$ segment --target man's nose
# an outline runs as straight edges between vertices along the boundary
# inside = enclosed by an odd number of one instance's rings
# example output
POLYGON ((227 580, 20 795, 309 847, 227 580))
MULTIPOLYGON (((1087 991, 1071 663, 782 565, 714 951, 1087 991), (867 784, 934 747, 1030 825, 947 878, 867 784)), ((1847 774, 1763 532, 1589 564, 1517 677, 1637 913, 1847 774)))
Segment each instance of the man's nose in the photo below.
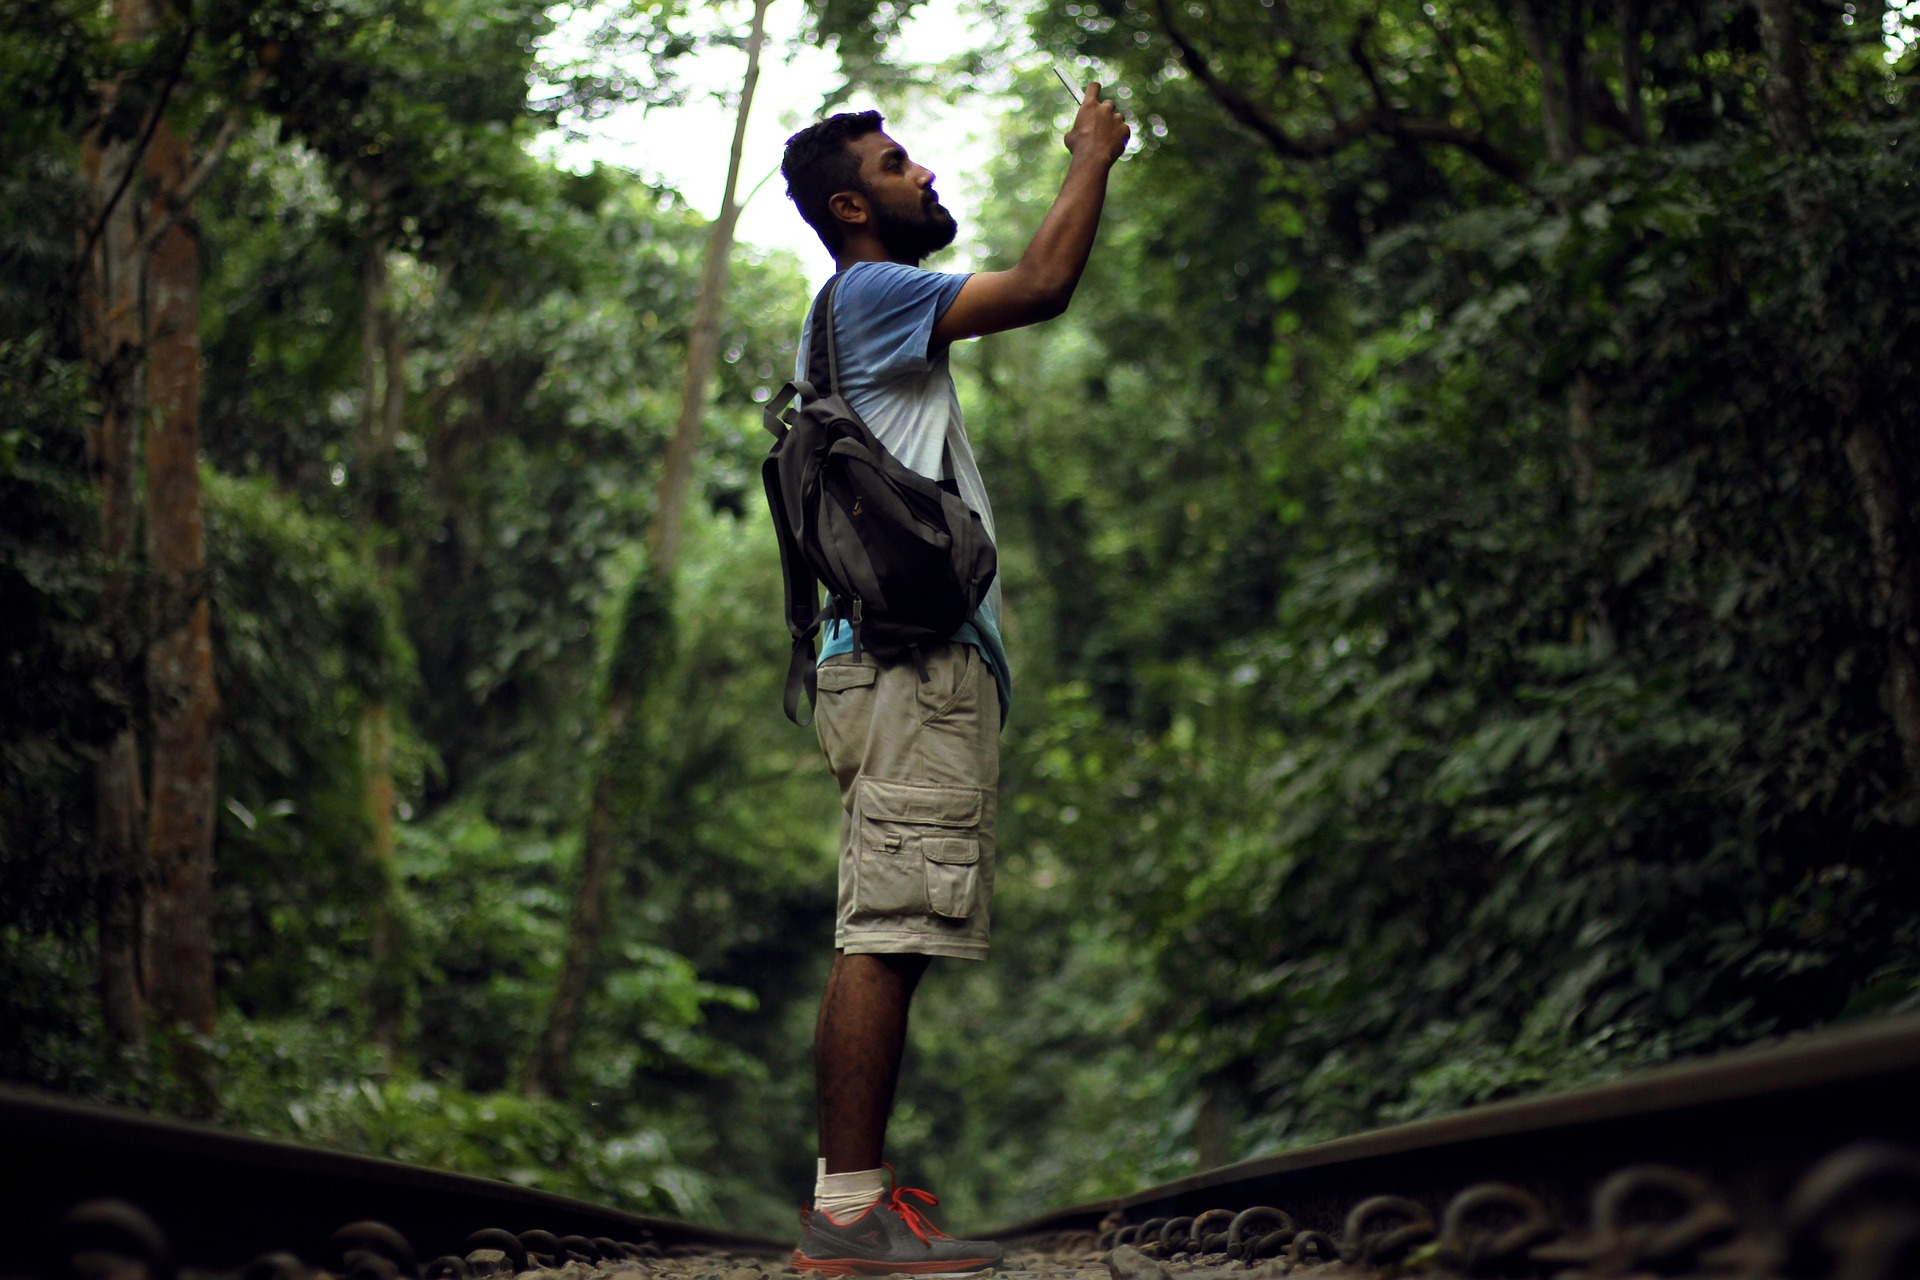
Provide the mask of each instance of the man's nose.
POLYGON ((929 169, 923 166, 916 166, 918 170, 918 185, 924 189, 932 186, 936 175, 929 169))

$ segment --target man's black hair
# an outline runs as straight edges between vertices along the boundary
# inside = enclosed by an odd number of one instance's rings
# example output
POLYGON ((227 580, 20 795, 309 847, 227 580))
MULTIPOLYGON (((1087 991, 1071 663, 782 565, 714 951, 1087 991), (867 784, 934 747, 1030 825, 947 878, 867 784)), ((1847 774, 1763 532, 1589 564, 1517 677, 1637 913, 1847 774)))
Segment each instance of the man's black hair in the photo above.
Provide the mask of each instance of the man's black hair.
POLYGON ((859 173, 859 160, 847 143, 880 130, 884 121, 879 111, 870 110, 854 113, 839 113, 805 128, 788 139, 781 168, 791 200, 831 254, 838 256, 842 246, 841 228, 827 206, 832 196, 845 191, 867 192, 859 173))

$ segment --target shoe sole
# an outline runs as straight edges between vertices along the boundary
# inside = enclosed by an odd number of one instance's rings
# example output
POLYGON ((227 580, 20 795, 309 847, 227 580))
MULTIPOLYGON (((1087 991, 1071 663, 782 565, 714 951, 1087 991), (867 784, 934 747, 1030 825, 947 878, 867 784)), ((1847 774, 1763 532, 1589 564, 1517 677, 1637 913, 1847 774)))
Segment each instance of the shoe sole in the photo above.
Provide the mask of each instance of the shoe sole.
POLYGON ((942 1277, 978 1277, 991 1275, 996 1264, 995 1259, 949 1259, 920 1262, 887 1262, 869 1259, 845 1258, 821 1259, 810 1258, 796 1250, 789 1259, 793 1268, 801 1272, 815 1272, 830 1276, 882 1276, 896 1274, 913 1275, 928 1280, 938 1280, 942 1277))

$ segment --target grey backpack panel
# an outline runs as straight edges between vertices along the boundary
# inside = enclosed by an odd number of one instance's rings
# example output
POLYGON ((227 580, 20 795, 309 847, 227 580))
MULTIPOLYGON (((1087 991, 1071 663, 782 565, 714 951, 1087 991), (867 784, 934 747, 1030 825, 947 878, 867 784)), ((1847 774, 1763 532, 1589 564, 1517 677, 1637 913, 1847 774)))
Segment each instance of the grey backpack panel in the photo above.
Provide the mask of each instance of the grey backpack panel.
POLYGON ((954 482, 928 479, 897 461, 835 390, 839 371, 831 318, 838 274, 824 285, 812 308, 805 377, 777 391, 765 408, 766 426, 776 439, 761 469, 781 551, 787 620, 794 644, 782 702, 794 723, 809 724, 816 694, 814 637, 826 616, 841 617, 853 625, 856 653, 865 648, 886 662, 912 658, 924 671, 921 648, 947 639, 972 618, 996 576, 998 555, 979 515, 965 505, 954 482), (802 692, 809 705, 808 720, 799 718, 802 692), (831 599, 823 610, 818 597, 823 584, 831 599), (780 410, 797 394, 800 406, 780 410))

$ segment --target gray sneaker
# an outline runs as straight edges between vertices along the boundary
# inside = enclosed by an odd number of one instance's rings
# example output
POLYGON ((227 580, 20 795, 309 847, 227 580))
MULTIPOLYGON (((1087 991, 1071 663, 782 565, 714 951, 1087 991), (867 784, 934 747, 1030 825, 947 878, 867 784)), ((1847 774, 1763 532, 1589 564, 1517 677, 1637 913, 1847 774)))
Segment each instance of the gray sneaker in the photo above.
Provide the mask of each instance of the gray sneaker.
POLYGON ((943 1232, 907 1201, 910 1196, 932 1206, 938 1199, 917 1188, 897 1187, 852 1221, 842 1223, 817 1210, 802 1210, 802 1236, 790 1259, 794 1270, 837 1276, 877 1276, 897 1273, 919 1277, 974 1276, 990 1271, 1001 1262, 1002 1248, 988 1241, 954 1239, 943 1232))

